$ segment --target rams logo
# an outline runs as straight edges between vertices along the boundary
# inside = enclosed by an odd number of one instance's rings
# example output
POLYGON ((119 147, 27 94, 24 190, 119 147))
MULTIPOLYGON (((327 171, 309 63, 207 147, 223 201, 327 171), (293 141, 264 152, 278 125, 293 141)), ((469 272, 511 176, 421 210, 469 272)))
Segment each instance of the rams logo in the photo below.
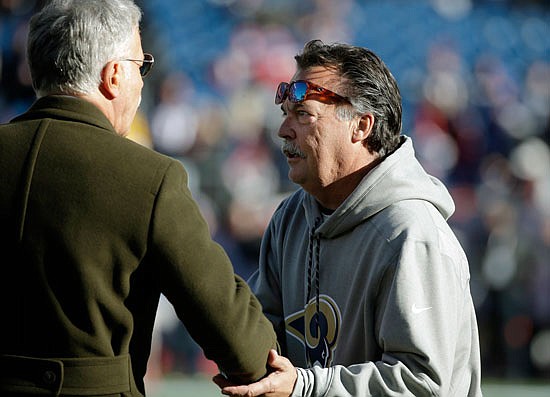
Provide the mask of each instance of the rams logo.
POLYGON ((332 298, 326 295, 319 295, 319 313, 317 313, 316 303, 316 299, 312 298, 308 303, 304 309, 289 316, 285 319, 285 325, 288 333, 299 340, 305 347, 307 363, 310 367, 315 365, 323 367, 327 367, 331 365, 333 358, 333 353, 337 346, 341 322, 341 316, 339 308, 332 298))

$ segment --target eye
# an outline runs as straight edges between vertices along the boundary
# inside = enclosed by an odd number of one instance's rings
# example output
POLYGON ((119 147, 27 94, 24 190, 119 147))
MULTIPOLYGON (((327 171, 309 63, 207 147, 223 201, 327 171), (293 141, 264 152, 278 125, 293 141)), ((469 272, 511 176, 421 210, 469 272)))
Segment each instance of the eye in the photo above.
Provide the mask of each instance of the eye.
POLYGON ((294 114, 297 120, 300 124, 306 125, 310 124, 314 121, 314 117, 312 113, 311 113, 306 109, 302 107, 294 110, 294 114))

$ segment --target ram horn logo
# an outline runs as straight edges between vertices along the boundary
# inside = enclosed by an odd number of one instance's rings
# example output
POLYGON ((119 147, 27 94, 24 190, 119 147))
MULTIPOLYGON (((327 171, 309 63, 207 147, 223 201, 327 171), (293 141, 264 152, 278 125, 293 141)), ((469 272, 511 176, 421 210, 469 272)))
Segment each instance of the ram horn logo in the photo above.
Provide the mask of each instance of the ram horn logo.
POLYGON ((340 310, 332 298, 326 295, 319 295, 319 313, 317 313, 315 297, 309 301, 304 310, 295 313, 289 316, 285 319, 286 329, 289 334, 296 338, 305 346, 305 350, 307 362, 310 367, 315 365, 323 367, 327 367, 331 365, 334 351, 337 345, 341 322, 340 310))

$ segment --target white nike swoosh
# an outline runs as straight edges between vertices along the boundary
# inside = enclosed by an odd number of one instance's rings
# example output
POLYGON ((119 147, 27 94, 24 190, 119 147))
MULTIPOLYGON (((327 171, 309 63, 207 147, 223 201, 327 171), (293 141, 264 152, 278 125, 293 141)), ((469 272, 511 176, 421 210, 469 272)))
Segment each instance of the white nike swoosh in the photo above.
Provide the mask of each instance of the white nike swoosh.
POLYGON ((412 311, 414 314, 418 314, 428 310, 432 309, 432 307, 418 307, 416 303, 415 302, 412 306, 412 311))

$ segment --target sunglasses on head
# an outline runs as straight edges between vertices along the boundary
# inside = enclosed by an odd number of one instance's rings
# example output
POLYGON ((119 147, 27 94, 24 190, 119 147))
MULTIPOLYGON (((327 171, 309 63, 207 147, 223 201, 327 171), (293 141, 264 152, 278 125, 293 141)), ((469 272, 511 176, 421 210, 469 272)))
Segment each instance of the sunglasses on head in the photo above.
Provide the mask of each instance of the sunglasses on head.
POLYGON ((144 59, 124 59, 124 61, 129 61, 134 62, 139 65, 140 75, 144 78, 151 70, 154 64, 154 59, 153 55, 148 53, 144 53, 144 59))
POLYGON ((322 102, 340 102, 344 101, 349 102, 348 99, 327 89, 305 80, 299 80, 291 83, 281 82, 278 87, 275 99, 275 104, 281 104, 288 98, 289 101, 293 103, 300 103, 311 97, 312 97, 322 102))

